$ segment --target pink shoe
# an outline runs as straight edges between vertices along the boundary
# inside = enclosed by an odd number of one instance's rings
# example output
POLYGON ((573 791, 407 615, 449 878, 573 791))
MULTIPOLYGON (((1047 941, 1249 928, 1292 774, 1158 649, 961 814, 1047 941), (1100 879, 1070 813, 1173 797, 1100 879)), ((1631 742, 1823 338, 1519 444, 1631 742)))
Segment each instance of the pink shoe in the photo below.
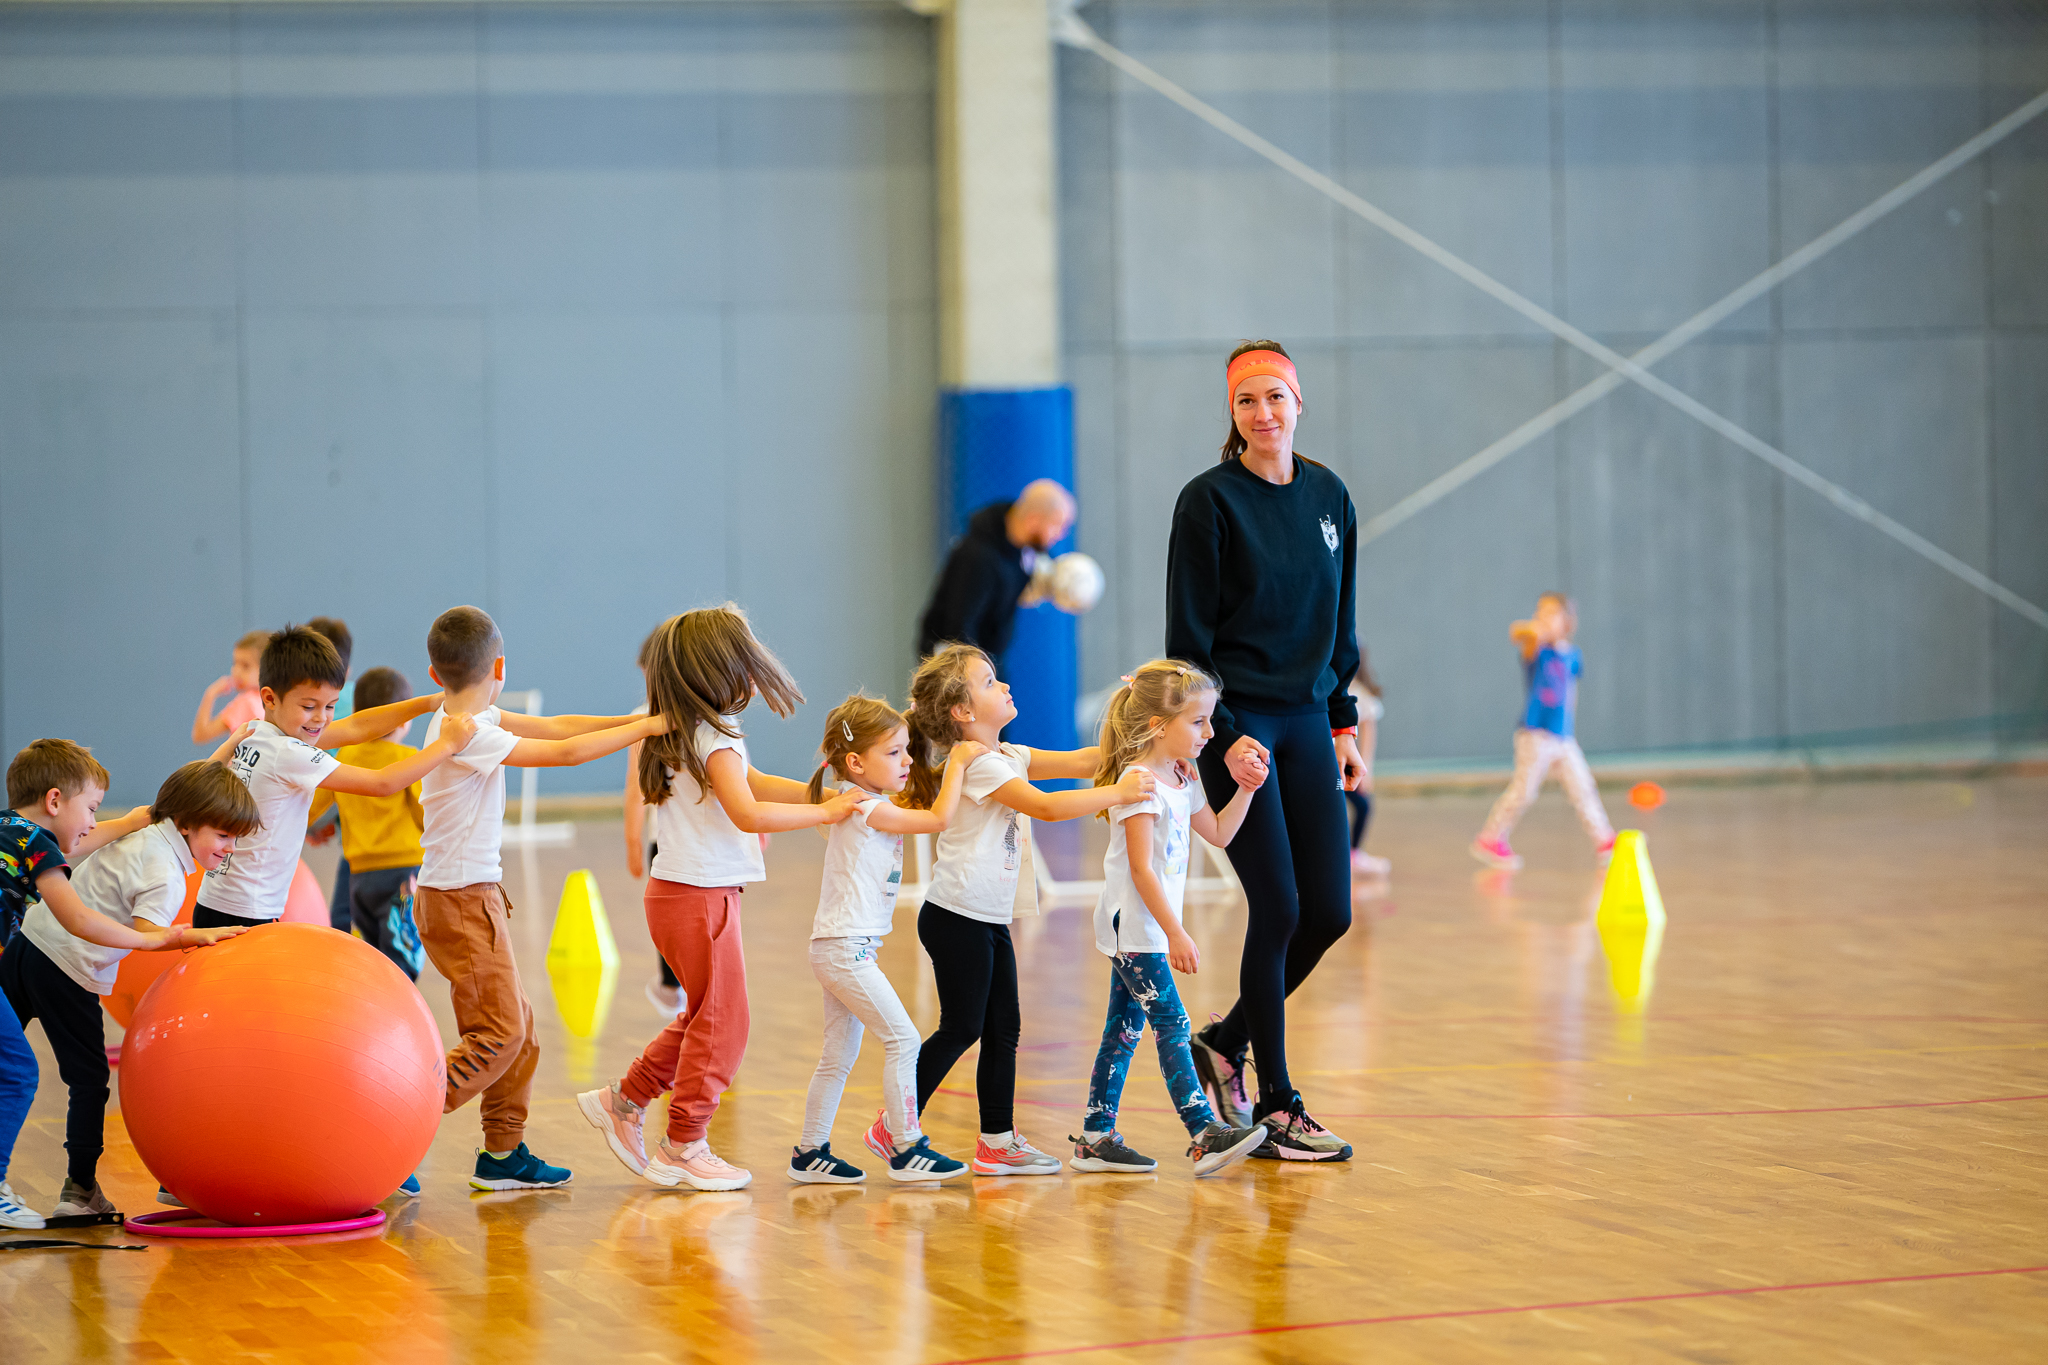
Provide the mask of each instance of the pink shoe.
POLYGON ((649 1160, 645 1173, 648 1179, 666 1186, 685 1184, 700 1191, 727 1191, 742 1189, 751 1182, 751 1173, 726 1162, 711 1151, 706 1140, 701 1138, 676 1149, 663 1139, 658 1146, 658 1155, 649 1160))
POLYGON ((1351 865, 1354 873, 1362 876, 1384 878, 1391 874, 1391 860, 1372 855, 1362 850, 1354 850, 1351 855, 1351 865))
POLYGON ((1489 841, 1481 837, 1475 839, 1470 846, 1471 855, 1480 862, 1494 868, 1511 871, 1520 869, 1524 863, 1519 855, 1515 854, 1505 839, 1489 841))
POLYGON ((976 1151, 970 1166, 974 1174, 984 1176, 1021 1175, 1055 1175, 1061 1170, 1061 1161, 1034 1147, 1020 1134, 1012 1132, 1009 1142, 1001 1147, 994 1147, 978 1137, 976 1151))
POLYGON ((621 1163, 636 1175, 646 1175, 649 1164, 644 1142, 644 1109, 624 1097, 618 1085, 614 1084, 608 1087, 577 1095, 577 1106, 587 1121, 604 1133, 608 1146, 621 1163))
POLYGON ((1615 835, 1610 834, 1606 840, 1595 847, 1596 858, 1600 866, 1605 866, 1610 862, 1617 840, 1615 835))
POLYGON ((887 1128, 884 1111, 878 1111, 875 1121, 865 1132, 864 1141, 869 1150, 886 1161, 892 1159, 896 1153, 894 1141, 887 1128))

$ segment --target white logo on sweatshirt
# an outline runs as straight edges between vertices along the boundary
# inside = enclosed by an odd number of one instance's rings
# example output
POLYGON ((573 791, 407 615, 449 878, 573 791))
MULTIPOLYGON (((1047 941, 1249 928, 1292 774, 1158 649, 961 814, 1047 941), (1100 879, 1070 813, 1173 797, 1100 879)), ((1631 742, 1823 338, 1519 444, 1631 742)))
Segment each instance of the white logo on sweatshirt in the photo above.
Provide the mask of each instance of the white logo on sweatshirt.
POLYGON ((1323 538, 1330 552, 1334 555, 1338 548, 1340 540, 1338 529, 1331 519, 1326 515, 1321 518, 1320 525, 1323 538))

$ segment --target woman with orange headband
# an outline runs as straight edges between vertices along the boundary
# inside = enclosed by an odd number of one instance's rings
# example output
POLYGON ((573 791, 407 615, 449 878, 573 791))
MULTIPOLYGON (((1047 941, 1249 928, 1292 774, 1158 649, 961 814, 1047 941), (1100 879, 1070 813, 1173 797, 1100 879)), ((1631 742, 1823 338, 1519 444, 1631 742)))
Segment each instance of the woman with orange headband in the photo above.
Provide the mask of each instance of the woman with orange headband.
POLYGON ((1198 760, 1205 790, 1225 798, 1243 781, 1258 787, 1242 827, 1227 851, 1247 895, 1248 917, 1238 1001, 1227 1017, 1196 1034, 1195 1064, 1223 1123, 1234 1127, 1263 1122, 1272 1136, 1253 1156, 1296 1161, 1347 1160, 1353 1149, 1310 1117, 1289 1078, 1285 1042, 1285 1001, 1350 925, 1349 840, 1343 791, 1355 788, 1366 772, 1356 744, 1357 708, 1347 686, 1360 664, 1355 625, 1356 516, 1344 483, 1332 470, 1293 452, 1303 396, 1294 363, 1277 341, 1253 341, 1237 347, 1226 366, 1226 399, 1230 424, 1220 463, 1187 483, 1175 508, 1168 556, 1166 652, 1220 679, 1223 692, 1210 720, 1216 735, 1198 760), (1247 1048, 1256 1063, 1259 1087, 1255 1102, 1246 1087, 1247 1048))

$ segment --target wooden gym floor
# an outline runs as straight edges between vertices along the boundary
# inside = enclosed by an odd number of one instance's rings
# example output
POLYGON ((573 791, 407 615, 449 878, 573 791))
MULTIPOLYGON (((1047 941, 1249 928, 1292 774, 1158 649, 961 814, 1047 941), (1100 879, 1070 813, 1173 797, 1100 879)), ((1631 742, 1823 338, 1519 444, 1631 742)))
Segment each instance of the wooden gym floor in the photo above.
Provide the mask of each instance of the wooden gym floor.
MULTIPOLYGON (((544 1034, 532 1145, 578 1173, 566 1191, 479 1196, 464 1184, 478 1127, 473 1108, 449 1117, 424 1168, 425 1197, 357 1240, 155 1245, 145 1252, 29 1251, 0 1256, 0 1353, 6 1360, 743 1361, 1873 1361, 2048 1360, 2048 778, 1680 791, 1643 824, 1671 917, 1647 1003, 1631 1011, 1614 991, 1632 980, 1629 944, 1603 945, 1591 918, 1597 873, 1559 797, 1547 795, 1516 840, 1531 866, 1514 877, 1475 870, 1462 852, 1485 803, 1459 797, 1388 802, 1370 843, 1397 863, 1391 888, 1359 888, 1356 926, 1294 1002, 1292 1051, 1311 1110, 1357 1145, 1351 1164, 1306 1169, 1255 1163, 1194 1183, 1146 1043, 1127 1093, 1126 1135, 1163 1161, 1157 1176, 962 1180, 940 1189, 798 1187, 782 1174, 815 1053, 819 1003, 803 954, 821 845, 808 835, 776 840, 769 883, 746 898, 755 1028, 746 1064, 712 1131, 718 1149, 757 1177, 739 1194, 665 1193, 631 1179, 574 1111, 573 1092, 616 1075, 659 1022, 640 992, 653 962, 614 824, 583 824, 573 847, 507 857, 528 980, 544 1034), (550 914, 567 871, 597 870, 626 961, 608 1016, 592 1041, 567 1035, 541 962, 550 914)), ((1076 1126, 1108 975, 1077 909, 1020 930, 1026 1001, 1021 1097, 1024 1131, 1050 1151, 1076 1126)), ((45 1084, 14 1161, 14 1187, 47 1210, 61 1181, 63 1090, 44 1051, 45 1084)), ((1197 1017, 1231 999, 1242 906, 1217 901, 1190 916, 1207 958, 1185 993, 1197 1017)), ((927 1027, 936 1009, 908 910, 883 960, 927 1027)), ((928 1117, 940 1149, 966 1153, 974 1127, 971 1058, 928 1117)), ((154 1191, 112 1113, 104 1180, 124 1209, 145 1212, 154 1191)), ((871 1043, 839 1120, 836 1145, 865 1160, 858 1133, 876 1104, 878 1053, 871 1043)), ((447 1028, 445 984, 423 982, 447 1028)), ((69 1236, 139 1242, 113 1229, 69 1236)))

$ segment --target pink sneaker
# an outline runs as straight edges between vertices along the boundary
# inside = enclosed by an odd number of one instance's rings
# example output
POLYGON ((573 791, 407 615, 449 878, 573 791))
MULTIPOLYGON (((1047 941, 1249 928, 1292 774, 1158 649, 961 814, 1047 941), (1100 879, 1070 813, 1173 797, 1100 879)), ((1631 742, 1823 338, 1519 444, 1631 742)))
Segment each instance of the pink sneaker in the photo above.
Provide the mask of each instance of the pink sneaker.
POLYGON ((865 1131, 864 1140, 869 1150, 886 1161, 892 1159, 896 1153, 894 1141, 887 1128, 885 1118, 885 1111, 878 1111, 875 1122, 865 1131))
POLYGON ((1470 852, 1475 859, 1493 868, 1512 871, 1520 869, 1524 863, 1519 855, 1515 854, 1505 839, 1489 841, 1481 837, 1475 839, 1470 846, 1470 852))
POLYGON ((624 1097, 618 1083, 606 1087, 577 1095, 577 1106, 587 1120, 604 1134, 608 1146, 621 1163, 636 1175, 646 1175, 649 1164, 644 1141, 644 1109, 624 1097))
POLYGON ((1385 878, 1391 874, 1391 864, 1390 860, 1370 854, 1362 850, 1354 850, 1351 854, 1351 865, 1354 873, 1361 876, 1385 878))
POLYGON ((706 1140, 701 1138, 676 1149, 664 1139, 658 1146, 659 1155, 649 1159, 645 1174, 648 1179, 665 1186, 684 1184, 701 1191, 727 1191, 742 1189, 751 1182, 751 1173, 728 1163, 711 1151, 706 1140))
POLYGON ((1598 864, 1605 867, 1610 861, 1617 841, 1615 835, 1610 834, 1605 841, 1597 845, 1595 851, 1598 864))
POLYGON ((979 1137, 971 1167, 974 1174, 984 1176, 1021 1175, 1051 1175, 1060 1172, 1061 1161, 1034 1147, 1018 1133, 1012 1132, 1008 1144, 995 1148, 979 1137))

